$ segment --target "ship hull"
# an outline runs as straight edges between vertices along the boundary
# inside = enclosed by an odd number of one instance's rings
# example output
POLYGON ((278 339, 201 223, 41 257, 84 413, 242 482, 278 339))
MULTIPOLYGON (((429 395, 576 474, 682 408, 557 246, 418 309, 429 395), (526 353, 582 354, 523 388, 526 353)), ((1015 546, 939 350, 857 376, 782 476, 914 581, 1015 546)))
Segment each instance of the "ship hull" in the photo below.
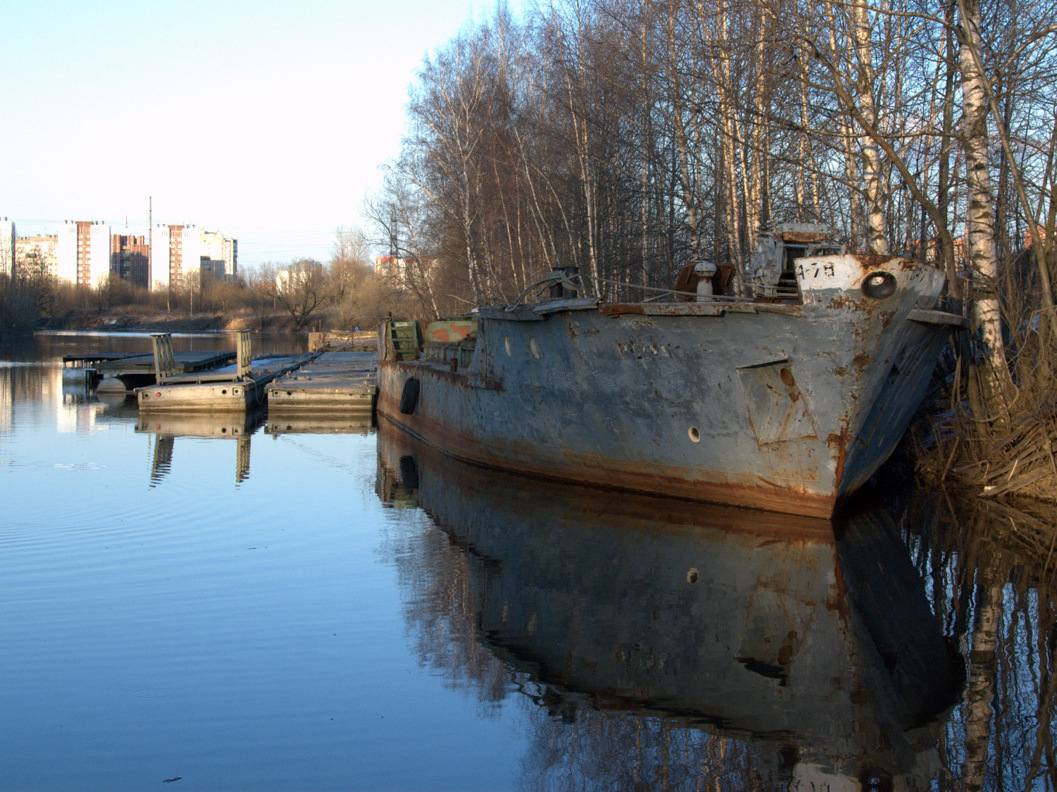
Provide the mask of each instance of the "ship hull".
POLYGON ((602 305, 574 301, 509 310, 480 309, 473 357, 467 366, 427 360, 398 361, 387 351, 384 325, 380 337, 378 414, 452 456, 537 477, 827 518, 844 498, 860 486, 893 451, 922 400, 938 356, 953 321, 949 315, 919 307, 933 302, 943 277, 898 259, 884 262, 900 279, 896 297, 875 301, 836 287, 806 290, 803 305, 780 305, 739 302, 602 305), (410 379, 416 380, 417 396, 410 411, 405 394, 410 379))

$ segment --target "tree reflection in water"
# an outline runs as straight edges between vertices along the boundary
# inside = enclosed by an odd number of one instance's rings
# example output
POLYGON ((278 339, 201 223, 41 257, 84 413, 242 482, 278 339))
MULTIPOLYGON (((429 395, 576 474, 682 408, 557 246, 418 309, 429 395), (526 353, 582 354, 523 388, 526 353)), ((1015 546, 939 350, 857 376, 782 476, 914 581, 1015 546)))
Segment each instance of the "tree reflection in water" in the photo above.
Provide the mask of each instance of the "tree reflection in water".
POLYGON ((988 513, 956 514, 942 499, 918 497, 858 511, 833 523, 566 488, 459 465, 381 426, 377 491, 386 502, 410 507, 395 514, 382 552, 395 561, 404 595, 408 634, 422 662, 441 672, 453 687, 474 694, 485 717, 518 705, 530 727, 521 783, 525 789, 1016 789, 1053 789, 1054 601, 1045 565, 1008 550, 988 513))
POLYGON ((1036 505, 1021 509, 992 503, 951 503, 940 497, 918 497, 907 507, 903 534, 915 554, 921 574, 931 581, 931 597, 948 634, 956 636, 969 668, 966 694, 948 721, 940 744, 945 766, 940 789, 1053 789, 1057 761, 1054 754, 1053 714, 1057 699, 1057 556, 1053 550, 1057 529, 1057 515, 1036 505))

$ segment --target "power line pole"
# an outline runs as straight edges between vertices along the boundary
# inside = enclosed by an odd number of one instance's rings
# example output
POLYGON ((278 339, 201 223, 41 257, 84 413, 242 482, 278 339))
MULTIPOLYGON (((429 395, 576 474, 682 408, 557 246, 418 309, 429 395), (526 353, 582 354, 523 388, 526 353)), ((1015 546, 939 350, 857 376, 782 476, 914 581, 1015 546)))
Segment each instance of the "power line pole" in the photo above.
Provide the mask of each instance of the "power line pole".
POLYGON ((147 287, 150 294, 153 295, 154 287, 153 264, 152 266, 153 254, 152 231, 153 230, 152 215, 152 199, 149 195, 148 200, 148 251, 147 255, 148 261, 148 273, 147 271, 148 282, 147 287))

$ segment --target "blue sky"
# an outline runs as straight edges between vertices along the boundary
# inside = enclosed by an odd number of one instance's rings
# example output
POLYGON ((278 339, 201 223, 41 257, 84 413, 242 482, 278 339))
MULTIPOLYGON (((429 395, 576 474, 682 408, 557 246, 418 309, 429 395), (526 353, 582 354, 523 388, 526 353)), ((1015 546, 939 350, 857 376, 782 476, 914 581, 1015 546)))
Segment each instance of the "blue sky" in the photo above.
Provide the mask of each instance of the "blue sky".
POLYGON ((99 220, 145 234, 150 197, 155 223, 187 223, 238 238, 240 266, 289 261, 300 256, 329 257, 337 225, 360 225, 363 196, 381 181, 381 165, 398 154, 408 90, 424 58, 453 37, 472 19, 492 14, 493 0, 272 1, 267 0, 48 2, 5 2, 0 10, 2 110, 0 114, 0 216, 15 220, 19 234, 44 232, 68 220, 99 220))

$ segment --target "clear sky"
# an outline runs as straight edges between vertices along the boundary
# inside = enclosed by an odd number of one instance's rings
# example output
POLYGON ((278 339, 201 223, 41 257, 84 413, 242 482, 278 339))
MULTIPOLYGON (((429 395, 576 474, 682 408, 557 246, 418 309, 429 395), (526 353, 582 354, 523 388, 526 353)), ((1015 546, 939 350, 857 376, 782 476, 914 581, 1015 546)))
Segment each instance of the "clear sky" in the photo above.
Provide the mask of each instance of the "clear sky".
POLYGON ((424 58, 457 34, 471 18, 491 15, 494 0, 212 0, 57 2, 45 0, 0 3, 0 216, 15 220, 19 235, 48 232, 66 220, 101 220, 132 233, 146 233, 150 197, 155 223, 189 223, 239 239, 239 266, 330 255, 336 226, 361 225, 362 198, 381 180, 381 166, 399 152, 408 89, 424 58))

